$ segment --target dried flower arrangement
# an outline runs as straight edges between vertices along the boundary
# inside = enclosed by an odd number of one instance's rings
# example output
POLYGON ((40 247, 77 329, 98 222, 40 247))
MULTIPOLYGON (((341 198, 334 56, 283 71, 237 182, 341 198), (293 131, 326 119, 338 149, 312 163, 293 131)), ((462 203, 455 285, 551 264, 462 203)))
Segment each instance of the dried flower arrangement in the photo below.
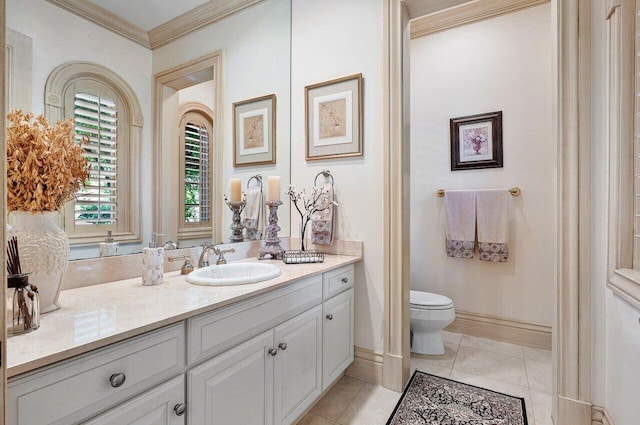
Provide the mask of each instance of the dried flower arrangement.
MULTIPOLYGON (((59 122, 54 126, 50 126, 48 120, 42 115, 35 116, 32 112, 25 114, 20 110, 13 109, 8 115, 7 138, 7 203, 9 211, 59 211, 63 204, 74 197, 89 175, 88 166, 82 146, 74 141, 74 127, 72 118, 59 122)), ((87 139, 82 140, 86 143, 87 139)))

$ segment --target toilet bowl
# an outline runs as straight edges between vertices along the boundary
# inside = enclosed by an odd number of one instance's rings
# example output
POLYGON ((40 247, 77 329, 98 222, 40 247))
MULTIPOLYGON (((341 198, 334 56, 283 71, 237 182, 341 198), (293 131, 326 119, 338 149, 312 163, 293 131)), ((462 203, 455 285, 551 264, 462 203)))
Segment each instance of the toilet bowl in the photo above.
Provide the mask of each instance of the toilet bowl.
POLYGON ((411 339, 411 351, 418 354, 440 355, 445 353, 445 349, 441 333, 442 329, 452 323, 455 318, 455 312, 454 305, 451 299, 442 295, 427 292, 410 290, 410 317, 411 339))

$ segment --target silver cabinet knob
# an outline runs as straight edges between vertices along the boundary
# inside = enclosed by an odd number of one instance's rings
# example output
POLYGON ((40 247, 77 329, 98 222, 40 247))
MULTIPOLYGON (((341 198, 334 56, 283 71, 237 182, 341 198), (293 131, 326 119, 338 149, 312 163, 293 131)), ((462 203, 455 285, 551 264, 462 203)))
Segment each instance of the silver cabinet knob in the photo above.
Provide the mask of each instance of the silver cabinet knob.
POLYGON ((333 315, 331 314, 327 314, 326 317, 326 319, 331 320, 333 319, 333 315))
POLYGON ((342 280, 342 284, 343 282, 344 284, 348 283, 348 279, 349 278, 346 277, 342 278, 341 282, 342 280))
POLYGON ((124 373, 115 373, 117 374, 112 374, 109 379, 110 381, 111 386, 115 388, 119 387, 123 385, 126 379, 126 377, 124 373))
POLYGON ((284 351, 287 349, 287 344, 283 342, 284 343, 280 343, 279 346, 279 348, 284 351))
POLYGON ((176 404, 174 407, 174 411, 177 416, 182 416, 186 411, 186 404, 184 403, 179 403, 181 404, 176 404))
POLYGON ((269 349, 268 352, 271 356, 276 356, 277 352, 277 349, 273 348, 271 349, 269 349))

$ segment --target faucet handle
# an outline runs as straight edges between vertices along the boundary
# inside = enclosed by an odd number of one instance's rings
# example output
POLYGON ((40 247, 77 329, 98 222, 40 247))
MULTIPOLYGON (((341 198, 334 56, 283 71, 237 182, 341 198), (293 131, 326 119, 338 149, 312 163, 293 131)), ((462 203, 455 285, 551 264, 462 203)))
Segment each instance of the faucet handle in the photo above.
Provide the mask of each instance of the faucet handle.
POLYGON ((226 253, 234 253, 236 249, 232 248, 224 250, 219 248, 216 246, 214 247, 214 251, 218 256, 218 258, 216 262, 216 265, 226 264, 227 262, 223 255, 226 253))
POLYGON ((167 258, 170 263, 171 262, 178 260, 184 259, 185 261, 181 268, 181 274, 187 274, 193 271, 194 269, 189 256, 175 256, 167 258))

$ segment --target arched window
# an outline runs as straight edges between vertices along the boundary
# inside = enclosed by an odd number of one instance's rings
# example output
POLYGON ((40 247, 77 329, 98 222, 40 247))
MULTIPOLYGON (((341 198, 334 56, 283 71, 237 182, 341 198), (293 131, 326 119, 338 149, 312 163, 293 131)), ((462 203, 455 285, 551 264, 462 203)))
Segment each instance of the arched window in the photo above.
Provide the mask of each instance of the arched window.
POLYGON ((211 235, 212 229, 213 208, 212 197, 212 178, 213 128, 212 111, 204 105, 197 103, 188 103, 180 107, 180 172, 180 192, 179 239, 187 239, 211 235))
POLYGON ((84 136, 89 139, 89 144, 83 145, 86 157, 90 165, 90 176, 74 201, 67 202, 63 212, 63 224, 72 244, 101 242, 109 229, 117 241, 140 241, 139 178, 139 147, 141 139, 142 121, 139 102, 128 84, 113 72, 99 65, 81 62, 72 62, 60 66, 53 71, 47 82, 45 94, 46 114, 51 123, 70 117, 74 119, 76 138, 79 144, 84 136))

